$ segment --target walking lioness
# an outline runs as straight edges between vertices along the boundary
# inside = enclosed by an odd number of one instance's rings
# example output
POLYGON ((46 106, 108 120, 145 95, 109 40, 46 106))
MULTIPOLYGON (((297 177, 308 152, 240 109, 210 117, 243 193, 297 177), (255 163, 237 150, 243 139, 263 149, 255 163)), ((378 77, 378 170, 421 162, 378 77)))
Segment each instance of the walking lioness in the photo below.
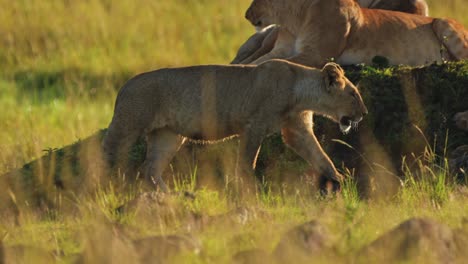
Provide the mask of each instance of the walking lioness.
POLYGON ((326 116, 338 123, 343 132, 349 131, 352 125, 358 123, 367 112, 366 108, 356 87, 344 75, 344 71, 335 63, 327 63, 322 70, 311 68, 281 60, 272 60, 257 66, 225 65, 194 66, 182 68, 162 69, 138 75, 127 82, 120 91, 117 97, 113 118, 103 142, 104 152, 111 161, 118 156, 125 154, 138 137, 144 135, 148 145, 143 175, 163 190, 168 190, 160 176, 179 148, 188 140, 210 142, 240 135, 240 144, 239 157, 241 174, 250 174, 255 167, 256 159, 262 140, 268 135, 275 132, 296 133, 294 137, 283 135, 287 144, 318 170, 321 183, 327 178, 337 184, 340 177, 332 163, 320 147, 316 147, 317 141, 312 130, 295 129, 290 121, 313 111, 326 116))

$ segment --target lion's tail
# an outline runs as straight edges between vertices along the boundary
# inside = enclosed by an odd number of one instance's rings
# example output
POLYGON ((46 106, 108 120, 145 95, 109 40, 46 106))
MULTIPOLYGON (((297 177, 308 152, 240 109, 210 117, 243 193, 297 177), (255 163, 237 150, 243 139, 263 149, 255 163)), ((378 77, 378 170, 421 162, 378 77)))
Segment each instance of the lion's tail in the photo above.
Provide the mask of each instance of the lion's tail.
POLYGON ((432 25, 434 31, 436 35, 440 41, 445 47, 453 58, 457 60, 468 59, 468 32, 463 25, 454 20, 450 19, 444 19, 438 18, 434 20, 432 25))

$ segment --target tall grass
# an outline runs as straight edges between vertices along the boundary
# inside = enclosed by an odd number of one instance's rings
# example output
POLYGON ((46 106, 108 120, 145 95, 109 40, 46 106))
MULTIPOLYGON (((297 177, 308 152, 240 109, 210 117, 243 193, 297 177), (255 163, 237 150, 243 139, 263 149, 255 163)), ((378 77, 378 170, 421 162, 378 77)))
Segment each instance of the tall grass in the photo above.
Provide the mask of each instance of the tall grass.
POLYGON ((1 0, 0 4, 4 7, 0 11, 0 31, 3 37, 0 53, 0 68, 8 72, 27 70, 58 70, 75 68, 96 73, 104 73, 126 71, 141 71, 159 67, 192 64, 225 63, 231 59, 240 44, 253 30, 243 18, 243 13, 249 4, 250 0, 234 1, 189 1, 185 0, 163 1, 138 1, 122 0, 117 2, 104 0, 78 1, 36 1, 28 2, 20 1, 10 2, 1 0))
POLYGON ((466 27, 468 27, 468 18, 465 16, 468 12, 468 6, 465 0, 448 0, 444 1, 432 0, 425 0, 428 4, 429 8, 429 15, 433 17, 437 17, 452 18, 457 20, 462 23, 466 27))

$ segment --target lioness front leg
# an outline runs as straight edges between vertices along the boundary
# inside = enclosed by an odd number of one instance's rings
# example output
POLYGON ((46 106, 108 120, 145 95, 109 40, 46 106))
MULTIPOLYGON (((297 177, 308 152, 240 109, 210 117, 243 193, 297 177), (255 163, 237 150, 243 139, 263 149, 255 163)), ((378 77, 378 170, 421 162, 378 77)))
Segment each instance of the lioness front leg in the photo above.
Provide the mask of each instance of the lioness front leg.
POLYGON ((168 189, 162 178, 162 174, 167 167, 174 156, 187 139, 165 128, 164 129, 160 129, 150 132, 147 136, 147 155, 143 167, 145 180, 156 187, 159 187, 163 191, 167 193, 168 189))
POLYGON ((279 28, 276 39, 273 49, 268 53, 262 56, 250 63, 251 64, 257 65, 269 60, 274 59, 285 59, 294 55, 295 49, 295 43, 296 39, 294 35, 293 35, 287 30, 279 26, 279 28))
POLYGON ((272 25, 259 32, 257 32, 253 35, 240 47, 236 56, 231 62, 231 64, 248 64, 252 62, 256 59, 266 54, 272 50, 275 44, 278 34, 279 30, 279 26, 275 25, 272 25))
POLYGON ((273 50, 276 44, 278 37, 280 29, 280 27, 275 25, 274 27, 263 40, 260 47, 256 50, 249 56, 241 61, 241 64, 250 64, 259 58, 267 54, 273 50))
POLYGON ((338 191, 340 187, 339 183, 342 177, 337 171, 332 162, 320 146, 320 144, 315 136, 313 129, 313 112, 307 111, 290 116, 287 120, 286 120, 281 129, 283 139, 286 144, 311 165, 313 169, 319 176, 319 186, 322 192, 327 191, 327 182, 331 181, 333 185, 333 191, 338 191))

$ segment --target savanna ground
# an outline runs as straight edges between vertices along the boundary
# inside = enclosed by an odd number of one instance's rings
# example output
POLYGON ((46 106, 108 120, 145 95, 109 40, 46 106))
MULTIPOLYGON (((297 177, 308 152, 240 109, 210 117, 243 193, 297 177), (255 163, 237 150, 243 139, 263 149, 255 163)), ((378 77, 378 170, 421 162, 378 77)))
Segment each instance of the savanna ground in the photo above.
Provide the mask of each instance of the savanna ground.
MULTIPOLYGON (((104 0, 74 1, 0 1, 0 169, 0 175, 43 155, 48 150, 64 146, 86 137, 107 126, 112 116, 113 105, 118 88, 131 76, 137 73, 161 67, 211 63, 226 64, 233 58, 238 47, 254 30, 242 17, 251 0, 234 1, 192 0, 154 1, 104 0)), ((198 255, 189 250, 176 258, 175 262, 204 263, 228 262, 235 253, 245 249, 259 248, 269 252, 274 249, 284 232, 296 225, 312 220, 318 220, 332 233, 333 258, 343 260, 406 219, 414 217, 428 217, 454 228, 461 228, 468 215, 468 197, 462 187, 452 184, 442 161, 442 166, 433 165, 434 175, 427 175, 432 180, 414 181, 409 177, 403 182, 400 191, 390 198, 383 200, 362 200, 358 198, 354 181, 347 180, 343 192, 335 198, 324 198, 299 188, 286 188, 282 191, 262 192, 240 206, 255 216, 246 221, 194 221, 191 216, 206 217, 228 215, 239 207, 239 202, 231 198, 229 190, 210 189, 196 183, 196 170, 185 180, 176 181, 176 191, 193 191, 196 198, 190 199, 182 195, 168 198, 154 214, 138 214, 114 210, 140 192, 139 187, 122 190, 107 185, 86 197, 76 197, 74 210, 59 211, 52 214, 39 214, 34 209, 22 211, 20 221, 0 220, 0 238, 6 246, 25 246, 26 251, 32 247, 50 251, 55 261, 67 263, 75 261, 81 252, 88 252, 84 259, 91 262, 101 262, 99 258, 112 256, 115 263, 134 262, 134 249, 130 241, 152 236, 190 233, 199 240, 202 250, 198 255)), ((468 4, 463 0, 439 1, 429 1, 431 16, 454 17, 468 27, 468 4)), ((1 185, 0 192, 7 193, 11 192, 1 185)))

